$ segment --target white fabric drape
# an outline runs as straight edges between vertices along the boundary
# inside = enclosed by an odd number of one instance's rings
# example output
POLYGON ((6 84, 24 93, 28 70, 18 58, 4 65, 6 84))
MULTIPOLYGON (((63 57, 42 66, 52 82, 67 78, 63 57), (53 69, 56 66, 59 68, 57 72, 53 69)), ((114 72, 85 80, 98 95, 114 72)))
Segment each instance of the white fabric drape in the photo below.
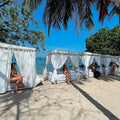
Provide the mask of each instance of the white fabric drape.
POLYGON ((12 53, 11 49, 6 49, 2 48, 4 49, 0 48, 0 93, 5 93, 7 91, 11 90, 10 85, 10 77, 11 65, 12 53))
POLYGON ((115 58, 117 59, 118 63, 119 66, 120 64, 120 57, 115 58))
POLYGON ((78 68, 79 66, 79 56, 73 56, 75 55, 71 56, 70 57, 71 61, 74 66, 78 68))
MULTIPOLYGON (((27 81, 29 80, 27 79, 30 79, 28 75, 28 74, 30 70, 31 69, 27 69, 27 66, 29 66, 30 59, 29 54, 27 51, 21 50, 22 51, 17 50, 19 51, 14 51, 15 56, 18 66, 20 73, 21 74, 25 76, 24 81, 23 81, 25 85, 28 86, 27 81), (26 84, 27 84, 27 85, 26 85, 26 84)), ((30 66, 31 66, 31 65, 30 64, 30 66)))
POLYGON ((24 65, 25 61, 23 60, 25 60, 24 55, 24 51, 22 50, 19 51, 19 49, 16 51, 14 51, 15 58, 18 65, 18 69, 19 67, 20 74, 24 75, 25 73, 24 74, 25 69, 24 71, 25 66, 24 68, 25 64, 24 65))
POLYGON ((34 87, 43 80, 42 78, 38 77, 36 70, 36 58, 35 51, 31 51, 30 53, 31 59, 31 69, 30 67, 31 71, 30 72, 32 73, 31 80, 32 78, 31 85, 33 87, 34 87))
POLYGON ((51 56, 49 55, 47 56, 46 57, 46 65, 43 73, 45 78, 47 77, 47 68, 48 66, 51 62, 51 56))
POLYGON ((105 57, 103 57, 102 60, 102 62, 105 66, 105 75, 108 75, 109 71, 109 68, 108 70, 111 60, 112 59, 105 57))
POLYGON ((57 73, 57 69, 58 69, 63 66, 63 65, 67 59, 68 55, 64 55, 54 54, 56 55, 51 55, 51 62, 53 66, 54 69, 53 74, 54 78, 52 82, 54 82, 56 79, 57 73))
POLYGON ((79 61, 80 57, 78 56, 73 56, 75 55, 71 56, 70 57, 71 61, 74 66, 77 67, 77 73, 78 71, 77 78, 78 79, 80 79, 80 75, 79 66, 79 61))
POLYGON ((97 63, 100 67, 100 72, 102 73, 104 71, 102 71, 101 58, 100 56, 95 56, 95 59, 97 63))
POLYGON ((68 65, 66 64, 68 64, 70 60, 70 56, 68 56, 67 59, 64 64, 68 65))
POLYGON ((94 61, 94 56, 89 56, 85 55, 81 57, 81 59, 85 67, 84 74, 86 79, 87 77, 88 79, 88 67, 91 63, 92 65, 93 59, 94 61))
POLYGON ((115 58, 117 59, 119 67, 118 66, 118 71, 120 74, 120 57, 115 58))
POLYGON ((19 70, 20 70, 20 74, 24 75, 25 77, 23 80, 24 84, 28 87, 33 87, 37 85, 40 81, 40 80, 36 73, 35 57, 35 51, 31 51, 26 50, 22 51, 14 51, 15 57, 18 64, 19 70))

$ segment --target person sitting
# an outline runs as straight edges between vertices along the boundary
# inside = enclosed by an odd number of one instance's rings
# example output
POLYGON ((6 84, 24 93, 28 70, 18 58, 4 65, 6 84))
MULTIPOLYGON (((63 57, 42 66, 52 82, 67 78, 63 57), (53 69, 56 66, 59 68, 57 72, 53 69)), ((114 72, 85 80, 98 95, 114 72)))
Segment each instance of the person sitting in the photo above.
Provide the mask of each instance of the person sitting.
POLYGON ((68 85, 70 85, 70 74, 69 74, 67 69, 66 64, 64 64, 62 69, 60 70, 63 70, 64 75, 66 76, 68 85))
POLYGON ((96 69, 95 63, 92 63, 92 65, 90 67, 94 75, 94 78, 100 79, 101 73, 98 71, 96 69))
POLYGON ((117 68, 118 66, 115 62, 111 62, 110 64, 111 68, 110 71, 110 75, 114 75, 115 73, 116 66, 117 68))
POLYGON ((18 90, 19 84, 21 84, 23 88, 27 88, 23 83, 22 81, 24 77, 24 76, 19 74, 16 69, 15 67, 15 63, 12 63, 11 66, 10 81, 10 83, 16 83, 15 92, 18 93, 19 93, 18 90))

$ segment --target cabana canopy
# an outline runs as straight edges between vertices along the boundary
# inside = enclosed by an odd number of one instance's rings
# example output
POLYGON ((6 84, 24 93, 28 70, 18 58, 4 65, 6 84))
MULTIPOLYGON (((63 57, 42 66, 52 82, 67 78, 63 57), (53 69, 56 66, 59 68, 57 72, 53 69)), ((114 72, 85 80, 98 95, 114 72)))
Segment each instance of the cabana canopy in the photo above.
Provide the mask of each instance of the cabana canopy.
MULTIPOLYGON (((57 74, 57 69, 61 68, 63 65, 63 64, 67 64, 71 59, 72 64, 77 68, 78 68, 79 71, 79 53, 72 52, 60 50, 51 50, 53 51, 49 51, 47 52, 46 61, 46 65, 44 73, 45 76, 47 76, 47 68, 50 63, 52 63, 54 70, 52 74, 52 76, 51 81, 55 83, 56 80, 57 82, 58 76, 57 78, 58 74, 57 76, 58 72, 57 74)), ((62 75, 63 77, 65 76, 63 75, 62 75)), ((79 76, 78 74, 77 76, 79 76)), ((62 77, 61 79, 63 79, 62 77)), ((60 78, 60 75, 59 76, 60 78)))
POLYGON ((13 53, 15 55, 16 61, 18 65, 19 71, 20 69, 20 74, 24 75, 25 77, 23 81, 24 84, 28 87, 33 87, 37 85, 42 79, 39 78, 36 73, 36 67, 35 60, 36 56, 35 53, 36 49, 34 48, 23 47, 15 45, 6 44, 4 43, 0 43, 0 93, 6 93, 4 92, 9 91, 11 90, 10 81, 10 77, 11 65, 13 53))
MULTIPOLYGON (((45 69, 44 74, 46 77, 47 69, 47 68, 50 63, 52 63, 54 69, 53 74, 53 76, 58 76, 57 75, 57 69, 61 68, 64 65, 62 64, 66 64, 71 60, 72 63, 77 69, 79 73, 79 61, 80 59, 85 67, 84 71, 83 73, 86 78, 90 77, 89 76, 89 72, 88 68, 90 64, 92 64, 93 61, 95 61, 100 67, 99 71, 102 73, 103 71, 102 64, 104 64, 105 68, 105 73, 107 76, 109 67, 111 61, 113 61, 117 63, 119 66, 120 64, 120 56, 116 56, 104 55, 98 54, 87 52, 78 53, 66 51, 60 50, 51 50, 53 51, 49 51, 47 52, 46 61, 46 65, 45 69)), ((53 77, 55 78, 55 80, 52 81, 56 81, 56 77, 53 77)))

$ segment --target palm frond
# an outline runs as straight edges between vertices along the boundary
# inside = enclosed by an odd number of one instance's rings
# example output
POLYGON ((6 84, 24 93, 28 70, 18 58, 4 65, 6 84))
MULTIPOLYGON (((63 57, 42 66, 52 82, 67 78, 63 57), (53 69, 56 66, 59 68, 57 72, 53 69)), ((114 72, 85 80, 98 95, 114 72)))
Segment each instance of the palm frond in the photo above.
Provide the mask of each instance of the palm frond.
POLYGON ((80 34, 82 30, 83 16, 83 8, 84 4, 83 6, 84 2, 83 0, 78 1, 80 0, 76 0, 73 4, 74 9, 73 14, 73 22, 75 26, 75 30, 76 30, 78 35, 80 35, 80 34))
POLYGON ((33 11, 39 7, 40 5, 44 0, 24 0, 23 5, 23 6, 27 5, 28 8, 33 11))
POLYGON ((115 6, 114 7, 108 15, 109 21, 116 13, 119 17, 119 26, 120 24, 120 8, 119 8, 115 6))
POLYGON ((71 1, 70 1, 66 3, 66 1, 62 0, 48 0, 46 4, 46 6, 44 10, 43 17, 43 23, 46 25, 44 26, 48 26, 48 36, 50 31, 51 26, 56 29, 60 30, 61 28, 61 24, 63 24, 65 30, 66 28, 67 30, 68 22, 72 17, 72 11, 73 7, 71 3, 71 1))
POLYGON ((108 7, 110 3, 110 1, 108 0, 97 0, 96 3, 97 4, 96 7, 98 11, 99 9, 99 20, 102 24, 105 18, 107 14, 108 16, 108 7))
POLYGON ((110 20, 111 18, 112 16, 113 18, 113 15, 117 14, 117 10, 116 5, 111 11, 108 16, 110 20))
POLYGON ((90 8, 94 3, 94 0, 88 0, 90 1, 86 0, 82 0, 80 1, 76 1, 78 2, 74 11, 74 15, 75 15, 73 18, 75 26, 76 31, 77 29, 78 36, 82 30, 82 24, 85 23, 86 28, 90 30, 90 29, 94 27, 94 24, 92 20, 93 15, 90 8))
POLYGON ((53 26, 53 28, 55 28, 59 30, 60 29, 61 29, 60 25, 62 22, 62 16, 61 12, 63 5, 62 3, 64 3, 59 0, 48 0, 46 4, 46 6, 44 10, 43 17, 43 22, 45 25, 46 27, 48 24, 48 36, 50 31, 51 26, 53 26))
POLYGON ((90 6, 87 5, 85 9, 86 12, 83 13, 85 13, 83 18, 84 20, 85 25, 88 30, 93 29, 95 27, 94 24, 93 20, 92 19, 93 15, 91 11, 90 6))
POLYGON ((68 26, 68 22, 71 18, 72 20, 72 15, 73 7, 72 2, 69 0, 70 1, 65 1, 64 4, 63 17, 63 25, 65 30, 66 30, 68 26))
MULTIPOLYGON (((65 30, 68 28, 68 23, 72 18, 73 22, 73 23, 78 34, 79 35, 82 30, 82 26, 84 22, 86 27, 89 30, 94 27, 94 24, 92 20, 93 15, 90 8, 93 6, 91 5, 96 5, 96 8, 99 12, 99 21, 103 23, 104 19, 108 14, 108 7, 111 2, 110 0, 46 0, 46 5, 44 9, 43 18, 43 24, 44 22, 45 26, 48 26, 48 36, 50 32, 50 28, 52 27, 58 30, 62 29, 61 28, 61 26, 62 24, 65 30)), ((43 0, 24 0, 24 1, 23 5, 27 5, 31 10, 33 10, 37 9, 40 4, 41 4, 43 0)), ((118 13, 117 13, 119 16, 119 21, 120 23, 120 12, 118 13)), ((110 17, 111 17, 113 13, 110 13, 110 17)))

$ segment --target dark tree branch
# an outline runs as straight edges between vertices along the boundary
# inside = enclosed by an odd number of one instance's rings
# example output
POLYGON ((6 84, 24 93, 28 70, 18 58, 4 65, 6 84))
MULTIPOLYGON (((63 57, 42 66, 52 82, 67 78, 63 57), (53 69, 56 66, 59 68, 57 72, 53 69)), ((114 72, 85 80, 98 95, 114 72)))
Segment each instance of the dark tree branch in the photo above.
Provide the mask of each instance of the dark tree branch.
POLYGON ((2 7, 6 5, 11 1, 9 0, 0 5, 0 7, 2 7))

